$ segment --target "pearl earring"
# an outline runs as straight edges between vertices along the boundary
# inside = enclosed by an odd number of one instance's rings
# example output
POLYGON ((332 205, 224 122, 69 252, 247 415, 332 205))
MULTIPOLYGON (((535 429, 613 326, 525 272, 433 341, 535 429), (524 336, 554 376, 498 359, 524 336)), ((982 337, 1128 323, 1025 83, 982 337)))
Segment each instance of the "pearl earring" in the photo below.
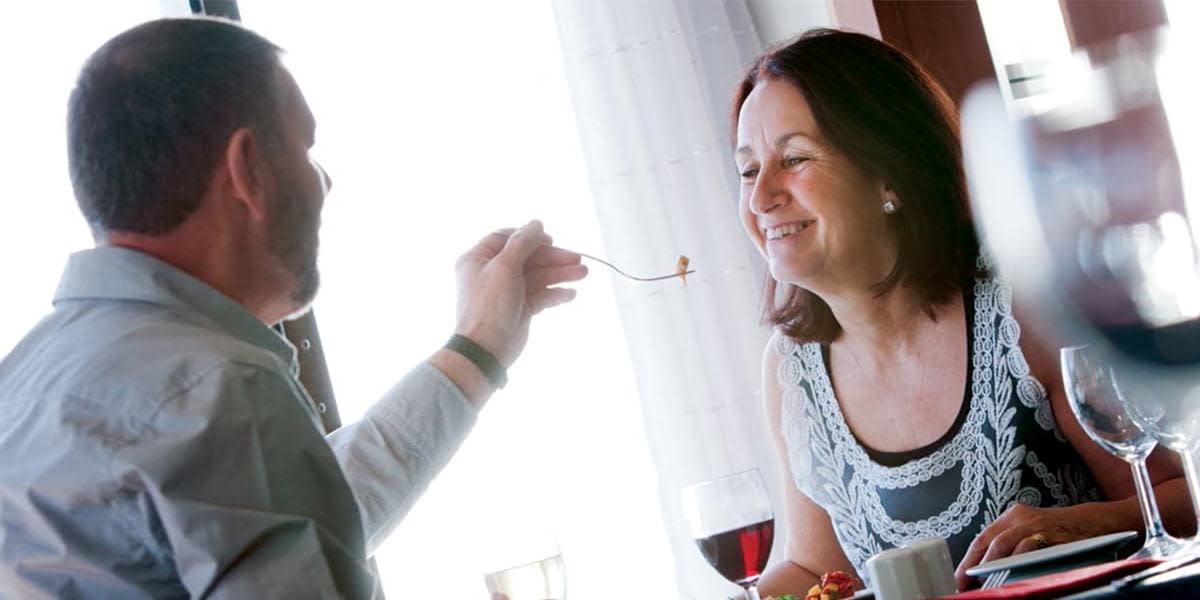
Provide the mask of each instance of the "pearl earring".
POLYGON ((893 214, 897 212, 898 208, 896 204, 891 200, 887 200, 883 205, 883 210, 885 214, 893 214))

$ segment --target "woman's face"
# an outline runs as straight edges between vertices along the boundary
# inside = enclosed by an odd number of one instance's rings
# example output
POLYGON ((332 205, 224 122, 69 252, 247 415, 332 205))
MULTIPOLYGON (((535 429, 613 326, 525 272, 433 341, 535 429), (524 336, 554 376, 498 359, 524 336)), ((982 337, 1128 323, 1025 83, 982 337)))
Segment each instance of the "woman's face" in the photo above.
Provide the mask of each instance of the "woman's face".
POLYGON ((739 208, 745 230, 767 260, 771 274, 778 281, 816 291, 834 293, 846 287, 872 286, 888 275, 896 259, 896 240, 882 207, 889 194, 883 185, 871 178, 845 156, 825 143, 803 94, 789 82, 772 78, 758 82, 739 111, 735 162, 741 177, 739 208))

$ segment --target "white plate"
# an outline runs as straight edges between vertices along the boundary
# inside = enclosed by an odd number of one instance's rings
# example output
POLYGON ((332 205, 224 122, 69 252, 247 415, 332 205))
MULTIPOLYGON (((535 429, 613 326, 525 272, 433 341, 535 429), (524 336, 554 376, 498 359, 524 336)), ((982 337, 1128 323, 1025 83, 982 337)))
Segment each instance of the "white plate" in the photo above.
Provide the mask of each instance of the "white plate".
POLYGON ((1045 548, 999 559, 977 565, 966 570, 967 575, 976 577, 1000 570, 1021 569, 1042 563, 1057 561, 1108 547, 1114 547, 1137 537, 1137 531, 1123 531, 1045 548))

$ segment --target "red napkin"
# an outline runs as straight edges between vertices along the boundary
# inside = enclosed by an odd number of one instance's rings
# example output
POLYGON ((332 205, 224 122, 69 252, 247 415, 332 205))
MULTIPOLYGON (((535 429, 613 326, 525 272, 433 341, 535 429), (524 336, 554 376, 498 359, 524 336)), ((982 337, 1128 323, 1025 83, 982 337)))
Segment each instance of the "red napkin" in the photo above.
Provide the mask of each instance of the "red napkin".
POLYGON ((1023 598, 1055 598, 1071 593, 1103 585, 1120 577, 1140 571, 1161 561, 1153 559, 1133 559, 1114 561, 1040 576, 1009 583, 993 589, 979 589, 944 597, 956 600, 973 600, 1023 598))

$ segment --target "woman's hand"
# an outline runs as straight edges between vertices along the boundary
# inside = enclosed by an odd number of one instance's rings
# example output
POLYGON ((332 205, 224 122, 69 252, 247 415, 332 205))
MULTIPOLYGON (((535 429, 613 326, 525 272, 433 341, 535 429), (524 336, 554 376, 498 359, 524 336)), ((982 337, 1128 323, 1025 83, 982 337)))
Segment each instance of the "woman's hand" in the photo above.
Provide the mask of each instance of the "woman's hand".
POLYGON ((1115 531, 1112 520, 1111 510, 1106 510, 1103 503, 1088 503, 1067 507, 1039 508, 1017 503, 982 531, 971 544, 955 572, 959 591, 965 590, 974 578, 967 576, 965 570, 980 563, 1049 546, 1097 536, 1115 531))

